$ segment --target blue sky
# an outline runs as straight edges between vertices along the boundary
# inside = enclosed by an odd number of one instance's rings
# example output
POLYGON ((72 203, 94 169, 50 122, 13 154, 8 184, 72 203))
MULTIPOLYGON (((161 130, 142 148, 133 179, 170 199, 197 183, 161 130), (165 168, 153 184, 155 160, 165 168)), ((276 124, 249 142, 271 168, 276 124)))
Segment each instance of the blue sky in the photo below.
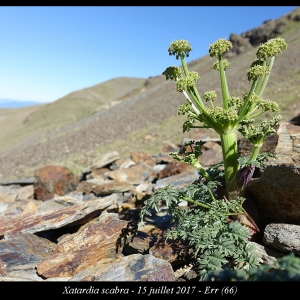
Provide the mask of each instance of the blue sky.
POLYGON ((0 98, 20 100, 29 100, 41 102, 52 102, 74 91, 93 86, 111 79, 124 76, 129 77, 146 78, 160 75, 169 66, 178 64, 174 56, 168 56, 168 47, 172 41, 180 39, 188 40, 193 48, 188 61, 200 58, 208 54, 208 46, 220 38, 229 38, 231 33, 239 34, 262 25, 265 20, 276 19, 294 10, 298 6, 115 6, 10 6, 0 6, 0 98))

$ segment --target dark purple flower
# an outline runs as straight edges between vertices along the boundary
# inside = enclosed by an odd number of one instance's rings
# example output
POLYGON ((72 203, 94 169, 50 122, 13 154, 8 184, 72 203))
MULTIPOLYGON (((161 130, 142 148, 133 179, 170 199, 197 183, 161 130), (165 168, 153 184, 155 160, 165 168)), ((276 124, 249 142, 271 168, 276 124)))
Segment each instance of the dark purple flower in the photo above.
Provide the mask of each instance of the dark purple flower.
POLYGON ((252 166, 246 166, 241 168, 235 175, 235 176, 229 184, 228 183, 227 189, 229 193, 240 194, 244 189, 247 185, 248 183, 251 179, 253 175, 255 169, 255 165, 250 165, 252 166))
MULTIPOLYGON (((242 193, 245 188, 251 179, 255 170, 255 165, 250 165, 252 166, 246 166, 241 168, 235 175, 235 176, 232 181, 228 184, 227 189, 229 195, 234 196, 239 195, 240 197, 242 193)), ((238 221, 242 224, 248 227, 251 233, 252 234, 256 232, 259 232, 259 229, 257 225, 253 219, 249 214, 248 212, 245 214, 241 214, 236 216, 235 219, 238 221)))

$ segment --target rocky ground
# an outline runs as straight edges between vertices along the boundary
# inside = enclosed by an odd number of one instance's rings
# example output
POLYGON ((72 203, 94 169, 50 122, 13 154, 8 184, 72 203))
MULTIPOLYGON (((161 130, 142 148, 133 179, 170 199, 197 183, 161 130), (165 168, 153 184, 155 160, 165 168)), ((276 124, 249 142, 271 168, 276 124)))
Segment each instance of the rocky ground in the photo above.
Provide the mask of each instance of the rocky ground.
MULTIPOLYGON (((69 281, 159 281, 174 282, 199 281, 195 267, 192 249, 178 241, 165 241, 163 237, 166 229, 170 226, 170 216, 164 208, 159 212, 153 212, 152 216, 146 217, 144 226, 139 219, 139 212, 144 200, 149 198, 153 192, 170 184, 178 188, 186 186, 198 179, 199 175, 193 167, 175 160, 167 154, 173 146, 161 150, 160 156, 155 157, 143 152, 133 152, 130 158, 121 159, 117 151, 111 152, 96 159, 84 171, 80 179, 67 168, 56 166, 46 166, 37 170, 31 182, 19 180, 0 187, 0 281, 69 281)), ((300 203, 298 193, 300 186, 299 154, 296 149, 300 138, 300 128, 285 122, 277 130, 275 137, 276 142, 263 146, 278 155, 278 159, 271 162, 262 173, 250 182, 246 192, 247 198, 255 203, 258 215, 256 221, 260 228, 260 232, 252 242, 261 256, 261 264, 273 264, 279 258, 292 252, 299 255, 300 251, 299 231, 300 203)), ((203 149, 206 162, 213 164, 221 160, 219 141, 207 141, 208 146, 203 149)), ((246 147, 239 150, 244 153, 250 150, 246 147)), ((182 203, 182 208, 186 208, 186 203, 182 203)))

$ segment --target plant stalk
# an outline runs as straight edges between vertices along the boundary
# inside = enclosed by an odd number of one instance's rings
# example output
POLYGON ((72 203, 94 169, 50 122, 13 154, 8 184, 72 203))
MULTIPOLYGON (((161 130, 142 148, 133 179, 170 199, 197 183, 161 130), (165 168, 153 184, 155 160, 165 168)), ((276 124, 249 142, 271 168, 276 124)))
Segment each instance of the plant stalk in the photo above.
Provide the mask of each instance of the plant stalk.
POLYGON ((220 135, 223 157, 224 164, 225 178, 227 185, 233 179, 236 173, 239 169, 239 165, 238 160, 239 156, 238 152, 237 137, 236 129, 234 128, 220 134, 220 135))

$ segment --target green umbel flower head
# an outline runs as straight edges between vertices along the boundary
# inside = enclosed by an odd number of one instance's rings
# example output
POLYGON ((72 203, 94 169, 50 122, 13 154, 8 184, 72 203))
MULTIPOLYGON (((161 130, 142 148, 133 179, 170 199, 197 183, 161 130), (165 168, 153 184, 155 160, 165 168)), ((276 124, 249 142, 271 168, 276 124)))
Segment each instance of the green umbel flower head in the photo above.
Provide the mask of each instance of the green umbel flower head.
POLYGON ((225 124, 232 123, 238 119, 238 115, 236 110, 232 108, 230 108, 226 110, 224 108, 220 107, 216 107, 214 108, 207 108, 207 113, 219 123, 221 124, 225 124))
POLYGON ((216 91, 212 90, 213 91, 209 91, 204 94, 204 99, 207 101, 213 101, 217 98, 217 94, 216 91))
POLYGON ((251 68, 258 65, 262 66, 264 63, 264 61, 259 59, 258 59, 254 61, 253 61, 251 65, 250 64, 250 68, 251 68))
POLYGON ((200 77, 198 73, 196 72, 190 72, 188 76, 186 77, 182 77, 178 80, 177 85, 176 87, 178 92, 180 92, 187 91, 189 88, 196 87, 197 83, 200 79, 200 77))
POLYGON ((170 66, 172 67, 168 67, 162 74, 163 75, 167 78, 165 79, 167 80, 175 81, 182 76, 182 72, 180 67, 174 66, 170 66))
POLYGON ((209 53, 211 57, 217 56, 229 51, 232 47, 232 43, 229 41, 225 39, 219 39, 214 43, 210 45, 209 49, 209 53))
POLYGON ((279 112, 280 110, 278 103, 277 103, 274 101, 270 101, 262 100, 259 104, 258 102, 258 107, 259 107, 264 111, 266 111, 279 112))
POLYGON ((278 124, 282 119, 282 115, 277 115, 279 116, 274 116, 271 120, 267 121, 263 121, 257 126, 256 126, 251 122, 244 122, 246 121, 241 122, 241 126, 237 130, 245 137, 251 141, 254 145, 257 144, 262 144, 265 139, 271 134, 277 132, 274 128, 274 126, 278 124))
POLYGON ((174 55, 178 61, 179 58, 189 57, 189 52, 192 51, 192 48, 189 42, 185 40, 179 40, 172 42, 168 50, 170 56, 174 55))
POLYGON ((249 97, 248 101, 249 103, 257 105, 261 99, 260 98, 257 94, 253 92, 253 93, 250 94, 250 97, 249 94, 250 93, 246 93, 243 95, 243 99, 245 102, 248 97, 249 95, 249 97))
POLYGON ((248 78, 248 81, 254 81, 261 77, 265 75, 269 75, 270 73, 270 71, 268 67, 267 66, 255 65, 253 66, 252 66, 250 70, 249 70, 247 74, 248 78))
POLYGON ((236 109, 237 110, 242 106, 242 102, 240 98, 238 97, 230 97, 228 100, 229 107, 232 107, 236 109))
MULTIPOLYGON (((231 67, 231 66, 228 60, 224 59, 223 62, 224 69, 225 71, 231 67)), ((217 60, 214 64, 213 68, 218 71, 220 70, 219 60, 218 62, 217 60)))
POLYGON ((265 59, 269 57, 272 57, 281 53, 288 45, 283 38, 273 38, 275 39, 271 39, 259 47, 256 53, 257 58, 260 59, 265 59))
POLYGON ((190 112, 192 110, 192 106, 190 104, 184 103, 186 104, 182 104, 178 109, 178 115, 185 115, 185 114, 190 112))

